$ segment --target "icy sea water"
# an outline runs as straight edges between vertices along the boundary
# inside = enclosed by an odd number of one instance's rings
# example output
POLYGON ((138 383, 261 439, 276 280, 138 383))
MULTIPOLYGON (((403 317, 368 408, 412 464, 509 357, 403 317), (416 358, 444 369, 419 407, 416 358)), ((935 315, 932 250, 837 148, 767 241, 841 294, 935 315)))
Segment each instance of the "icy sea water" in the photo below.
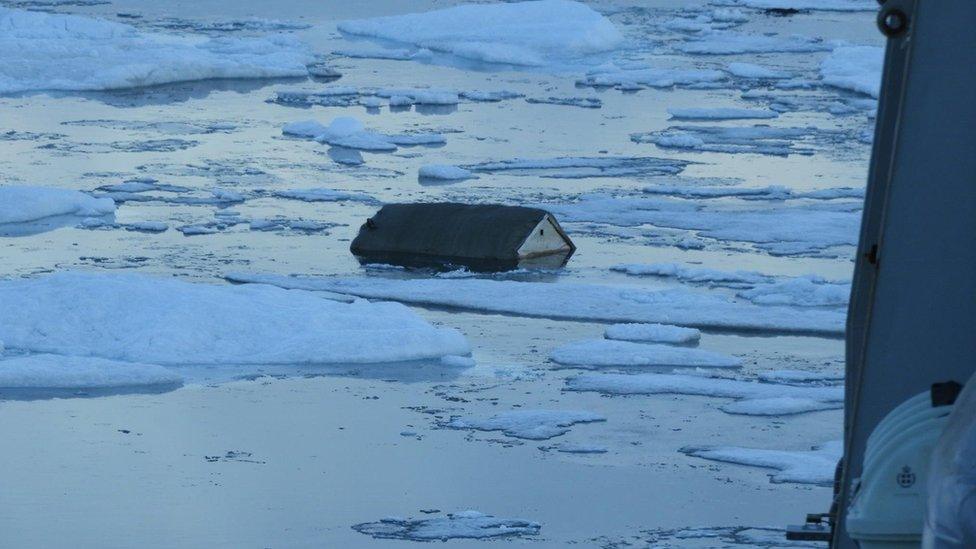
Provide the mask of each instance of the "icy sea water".
MULTIPOLYGON (((474 346, 475 368, 437 364, 315 368, 187 369, 184 388, 159 394, 68 395, 93 398, 36 398, 51 395, 5 394, 0 405, 0 434, 5 442, 0 479, 0 547, 402 547, 404 541, 370 536, 351 527, 388 518, 425 519, 473 509, 501 518, 539 522, 539 534, 498 539, 494 542, 546 546, 772 546, 736 531, 686 532, 685 528, 781 527, 829 507, 829 487, 769 483, 770 470, 696 459, 678 451, 685 446, 717 445, 802 451, 841 436, 841 410, 772 417, 731 415, 718 409, 731 399, 667 394, 618 397, 564 390, 566 380, 580 372, 547 361, 550 351, 571 341, 601 337, 605 325, 417 307, 428 321, 462 330, 474 346), (608 421, 571 426, 568 434, 548 441, 523 440, 492 432, 439 429, 454 416, 481 417, 515 409, 592 410, 608 421), (548 448, 556 443, 608 449, 605 453, 558 452, 548 448)), ((676 177, 643 172, 603 173, 478 172, 479 178, 440 186, 417 180, 424 164, 470 165, 516 158, 593 157, 654 157, 689 162, 680 177, 741 179, 741 186, 783 185, 798 192, 864 185, 868 146, 854 138, 819 137, 800 144, 814 153, 784 156, 685 151, 632 140, 630 136, 690 124, 668 119, 667 108, 765 107, 739 98, 740 91, 760 85, 726 82, 718 89, 596 89, 574 85, 585 69, 553 73, 496 67, 330 56, 328 63, 344 75, 334 82, 308 80, 195 82, 123 91, 0 97, 0 168, 4 182, 87 190, 144 177, 191 189, 184 193, 152 192, 162 197, 208 197, 215 186, 246 195, 243 204, 190 204, 178 201, 127 201, 117 209, 116 223, 165 222, 169 230, 159 233, 73 226, 16 237, 0 237, 1 275, 22 276, 67 269, 136 271, 216 282, 231 271, 394 277, 418 275, 361 267, 348 252, 348 243, 376 205, 357 201, 309 202, 276 198, 268 191, 320 187, 371 195, 381 201, 443 200, 565 203, 591 191, 638 198, 644 186, 675 184, 676 177), (296 107, 270 102, 280 90, 316 91, 330 86, 451 88, 458 91, 511 90, 532 98, 599 97, 601 108, 510 100, 408 108, 296 107), (336 116, 354 116, 375 132, 441 132, 446 145, 402 147, 393 153, 357 153, 280 135, 283 124, 312 118, 327 123, 336 116), (234 218, 318 221, 317 230, 253 230, 234 218), (212 234, 185 235, 186 226, 216 228, 212 234), (361 157, 362 165, 337 163, 361 157)), ((524 281, 603 283, 638 288, 682 286, 672 279, 628 276, 608 269, 620 263, 694 263, 709 268, 844 279, 851 275, 853 248, 844 246, 810 257, 775 256, 740 242, 707 241, 701 250, 665 244, 632 227, 569 223, 579 250, 562 272, 517 274, 524 281)), ((128 19, 131 24, 176 32, 202 31, 200 23, 257 18, 310 25, 293 31, 322 54, 376 44, 338 37, 335 20, 392 14, 449 4, 355 3, 159 3, 115 1, 98 5, 54 4, 55 11, 128 19)), ((813 78, 823 53, 771 53, 712 56, 678 55, 665 46, 683 35, 661 33, 659 24, 703 3, 594 3, 628 35, 648 38, 626 57, 711 69, 735 61, 757 63, 813 78)), ((700 348, 740 356, 743 379, 770 370, 842 371, 841 339, 704 332, 700 348)), ((781 18, 752 12, 735 32, 793 34, 877 45, 872 13, 810 13, 781 18)), ((791 110, 770 121, 705 122, 698 125, 813 127, 854 135, 870 125, 863 113, 842 117, 817 108, 791 110)), ((821 105, 863 99, 845 91, 819 89, 778 92, 821 105)), ((451 540, 451 546, 481 546, 483 540, 451 540)), ((702 203, 738 208, 731 198, 702 203)), ((757 202, 755 208, 777 209, 781 203, 757 202)))

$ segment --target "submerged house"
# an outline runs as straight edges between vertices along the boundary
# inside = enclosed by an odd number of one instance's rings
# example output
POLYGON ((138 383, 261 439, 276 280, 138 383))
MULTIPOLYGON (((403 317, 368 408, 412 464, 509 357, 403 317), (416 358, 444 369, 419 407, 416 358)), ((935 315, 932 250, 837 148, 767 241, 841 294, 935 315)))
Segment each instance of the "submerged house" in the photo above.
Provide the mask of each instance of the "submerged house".
POLYGON ((386 204, 363 225, 351 245, 351 251, 362 263, 386 263, 405 266, 447 268, 463 266, 474 270, 489 271, 508 270, 523 267, 551 268, 562 266, 577 249, 551 213, 541 209, 515 206, 450 203, 386 204))

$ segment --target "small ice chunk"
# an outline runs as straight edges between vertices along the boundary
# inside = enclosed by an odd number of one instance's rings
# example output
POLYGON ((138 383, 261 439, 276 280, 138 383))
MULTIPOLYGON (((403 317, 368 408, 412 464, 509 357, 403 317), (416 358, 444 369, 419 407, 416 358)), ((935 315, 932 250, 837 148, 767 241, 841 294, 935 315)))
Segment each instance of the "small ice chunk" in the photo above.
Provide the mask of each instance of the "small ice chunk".
POLYGON ((511 437, 534 440, 547 440, 567 433, 573 425, 581 423, 601 422, 607 420, 602 416, 593 412, 583 411, 549 410, 513 410, 482 419, 471 419, 455 418, 441 426, 453 429, 471 429, 485 431, 501 431, 506 435, 511 437))
POLYGON ((383 102, 380 98, 376 97, 366 97, 359 100, 361 104, 368 109, 377 109, 383 106, 383 102))
POLYGON ((541 531, 541 525, 535 522, 518 519, 502 519, 476 511, 469 510, 445 516, 422 519, 387 518, 374 522, 370 522, 353 525, 353 530, 377 539, 392 539, 423 542, 440 540, 445 542, 451 539, 494 539, 511 538, 536 535, 541 531))
POLYGON ((686 447, 681 449, 683 453, 695 457, 716 461, 773 469, 778 471, 769 475, 772 483, 793 483, 829 486, 833 484, 837 463, 843 453, 843 441, 834 440, 805 451, 790 451, 757 449, 729 446, 686 447))
POLYGON ((701 332, 697 329, 654 323, 636 323, 632 324, 615 324, 607 327, 604 334, 607 339, 649 343, 688 344, 697 342, 700 338, 701 332))
POLYGON ((415 103, 412 97, 404 95, 394 95, 389 97, 389 105, 392 107, 406 107, 411 106, 415 103))
POLYGON ((422 179, 432 179, 453 181, 474 178, 478 177, 473 173, 466 169, 451 165, 432 164, 422 166, 419 170, 419 177, 422 179))
POLYGON ((669 108, 668 111, 672 119, 699 120, 724 120, 747 119, 769 119, 778 117, 779 113, 771 110, 765 109, 733 108, 669 108))
POLYGON ((835 373, 829 372, 819 372, 795 370, 776 370, 760 373, 758 377, 762 380, 775 383, 799 383, 820 382, 841 381, 845 379, 845 374, 842 372, 835 373))
POLYGON ((843 46, 837 48, 823 60, 820 66, 820 73, 823 82, 828 85, 853 91, 868 95, 874 98, 879 98, 882 71, 884 59, 884 48, 876 46, 843 46))
POLYGON ((523 94, 517 92, 506 90, 491 91, 475 90, 462 92, 460 95, 465 99, 478 102, 498 102, 518 98, 523 96, 523 94))
POLYGON ((838 307, 847 306, 851 292, 851 284, 844 282, 832 282, 815 275, 808 275, 797 277, 781 279, 765 284, 761 284, 752 289, 740 291, 736 294, 757 304, 766 305, 782 305, 812 307, 822 307, 827 306, 838 307))
POLYGON ((741 360, 735 357, 694 348, 665 345, 636 343, 628 341, 608 340, 586 340, 570 343, 555 349, 550 355, 550 359, 557 363, 564 365, 599 368, 600 367, 689 367, 736 368, 741 366, 741 360))
POLYGON ((316 121, 312 120, 299 121, 286 124, 282 129, 282 134, 293 136, 313 139, 323 134, 327 131, 327 127, 316 121))
POLYGON ((441 357, 441 364, 449 367, 464 368, 470 368, 476 365, 474 358, 468 356, 452 355, 448 355, 441 357))
POLYGON ((743 62, 733 62, 726 65, 726 70, 732 75, 743 78, 760 79, 783 79, 791 77, 788 73, 755 64, 743 62))
POLYGON ((801 53, 823 51, 829 51, 833 49, 833 45, 821 39, 796 36, 745 35, 728 32, 716 32, 707 34, 700 38, 691 39, 677 45, 676 49, 684 53, 695 54, 722 55, 752 53, 801 53))
POLYGON ((771 276, 751 271, 725 271, 701 267, 696 267, 673 263, 653 263, 651 264, 624 264, 611 266, 611 270, 621 272, 634 276, 652 276, 675 279, 687 282, 737 286, 742 285, 749 287, 774 280, 771 276))
POLYGON ((546 446, 540 446, 539 449, 543 451, 554 451, 562 453, 577 454, 603 454, 608 452, 608 449, 604 446, 592 444, 585 444, 564 442, 546 446))
POLYGON ((168 224, 164 222, 159 222, 146 221, 142 222, 137 222, 122 224, 119 225, 125 230, 139 232, 156 233, 165 232, 168 228, 168 224))

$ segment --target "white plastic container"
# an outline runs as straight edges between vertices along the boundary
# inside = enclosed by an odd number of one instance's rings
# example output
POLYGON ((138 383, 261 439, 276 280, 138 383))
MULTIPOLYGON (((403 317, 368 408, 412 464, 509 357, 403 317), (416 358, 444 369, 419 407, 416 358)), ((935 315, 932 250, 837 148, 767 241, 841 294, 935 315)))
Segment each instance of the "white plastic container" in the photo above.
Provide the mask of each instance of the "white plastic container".
POLYGON ((920 547, 922 535, 927 494, 926 490, 930 459, 933 449, 947 422, 952 406, 932 407, 928 391, 910 399, 891 412, 878 426, 869 438, 861 478, 853 483, 854 496, 847 515, 846 526, 849 535, 858 542, 862 549, 904 549, 920 547))

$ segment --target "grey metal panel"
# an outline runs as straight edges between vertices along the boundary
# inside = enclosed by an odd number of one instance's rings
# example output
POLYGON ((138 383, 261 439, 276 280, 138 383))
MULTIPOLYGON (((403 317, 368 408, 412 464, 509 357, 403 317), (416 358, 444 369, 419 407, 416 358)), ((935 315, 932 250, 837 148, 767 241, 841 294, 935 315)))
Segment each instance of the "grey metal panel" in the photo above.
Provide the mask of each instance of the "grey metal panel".
MULTIPOLYGON (((884 80, 848 324, 846 409, 845 414, 845 465, 840 494, 847 496, 851 480, 859 476, 866 438, 880 420, 901 401, 946 379, 967 380, 976 368, 976 30, 976 3, 969 0, 888 0, 882 10, 900 9, 909 16, 908 32, 888 40, 884 80), (873 246, 877 246, 876 261, 871 261, 873 246)), ((840 500, 840 525, 834 539, 834 547, 855 548, 842 526, 849 499, 840 500)))

